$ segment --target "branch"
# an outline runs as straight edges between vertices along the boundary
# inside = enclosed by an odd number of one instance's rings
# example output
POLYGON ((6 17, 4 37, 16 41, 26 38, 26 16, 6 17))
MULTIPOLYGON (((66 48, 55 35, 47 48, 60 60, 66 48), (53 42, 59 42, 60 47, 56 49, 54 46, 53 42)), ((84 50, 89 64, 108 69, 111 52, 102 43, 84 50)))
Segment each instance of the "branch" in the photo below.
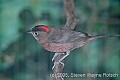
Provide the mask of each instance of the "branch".
POLYGON ((65 80, 61 77, 63 76, 60 76, 61 72, 62 73, 64 66, 65 65, 60 64, 63 63, 64 64, 62 60, 61 63, 60 62, 58 63, 57 64, 55 63, 59 61, 59 59, 60 59, 65 55, 61 54, 58 53, 57 57, 54 59, 54 65, 53 74, 56 75, 58 74, 59 76, 55 76, 54 79, 55 80, 65 80))
MULTIPOLYGON (((64 29, 69 30, 74 30, 75 27, 77 23, 77 19, 75 15, 74 2, 74 0, 63 0, 64 4, 64 8, 66 16, 66 21, 67 19, 66 23, 64 27, 64 29)), ((57 57, 54 58, 53 74, 55 74, 53 75, 61 74, 63 70, 64 66, 64 65, 63 61, 59 62, 61 58, 62 59, 65 55, 66 54, 58 54, 57 57)), ((56 76, 58 77, 53 77, 54 80, 65 80, 61 77, 63 76, 56 76)))
POLYGON ((64 8, 67 21, 64 27, 65 29, 69 29, 74 30, 74 29, 76 25, 78 20, 77 19, 75 15, 74 2, 74 0, 63 0, 64 2, 64 8))

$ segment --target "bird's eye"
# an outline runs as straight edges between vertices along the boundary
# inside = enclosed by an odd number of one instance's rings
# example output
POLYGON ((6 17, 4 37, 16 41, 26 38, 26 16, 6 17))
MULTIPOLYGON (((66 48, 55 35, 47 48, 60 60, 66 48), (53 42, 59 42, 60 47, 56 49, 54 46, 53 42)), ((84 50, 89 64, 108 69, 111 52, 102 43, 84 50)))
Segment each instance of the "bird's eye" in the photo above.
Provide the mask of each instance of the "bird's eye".
POLYGON ((37 36, 38 34, 38 32, 33 33, 37 36))

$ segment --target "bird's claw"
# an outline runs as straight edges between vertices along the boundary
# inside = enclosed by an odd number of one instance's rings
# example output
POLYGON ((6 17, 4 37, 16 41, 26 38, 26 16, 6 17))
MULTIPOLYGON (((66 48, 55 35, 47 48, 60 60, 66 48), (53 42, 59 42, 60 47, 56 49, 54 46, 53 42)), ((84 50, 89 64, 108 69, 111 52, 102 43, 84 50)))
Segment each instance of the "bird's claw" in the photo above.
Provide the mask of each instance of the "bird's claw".
POLYGON ((55 53, 52 59, 52 61, 54 61, 56 57, 60 54, 65 54, 63 53, 55 53))
POLYGON ((59 54, 63 54, 61 58, 54 62, 54 64, 52 68, 52 71, 54 69, 56 65, 61 64, 62 64, 63 68, 64 67, 64 63, 62 62, 70 53, 70 51, 65 52, 67 53, 55 53, 55 54, 52 59, 53 62, 55 59, 55 57, 56 59, 59 54))
POLYGON ((64 67, 64 63, 62 62, 54 62, 54 64, 52 68, 52 71, 54 69, 56 65, 61 64, 62 64, 63 68, 64 67))
POLYGON ((67 53, 63 53, 66 54, 58 61, 60 62, 64 60, 70 53, 70 51, 65 52, 67 53))

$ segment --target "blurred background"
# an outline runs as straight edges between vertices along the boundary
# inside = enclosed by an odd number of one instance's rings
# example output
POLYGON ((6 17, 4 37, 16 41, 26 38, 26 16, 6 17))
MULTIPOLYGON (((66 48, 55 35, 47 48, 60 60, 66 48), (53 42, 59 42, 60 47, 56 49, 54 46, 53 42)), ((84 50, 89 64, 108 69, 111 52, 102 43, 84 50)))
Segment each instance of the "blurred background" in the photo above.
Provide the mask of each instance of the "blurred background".
MULTIPOLYGON (((31 29, 34 25, 39 24, 43 24, 47 25, 51 27, 59 27, 64 25, 66 21, 63 2, 62 0, 0 0, 0 80, 52 80, 49 75, 53 72, 52 71, 53 62, 51 61, 54 54, 54 53, 44 50, 33 37, 32 35, 26 33, 27 30, 31 29)), ((82 47, 71 52, 71 54, 66 58, 64 62, 65 62, 64 72, 69 74, 72 73, 106 73, 110 73, 114 74, 115 73, 120 75, 120 38, 116 37, 117 38, 111 38, 97 39, 89 43, 82 47)), ((80 20, 75 29, 77 31, 83 31, 94 35, 97 34, 104 34, 113 35, 120 34, 120 1, 118 0, 75 0, 75 8, 77 17, 80 20)), ((78 77, 74 78, 70 77, 69 78, 65 78, 65 80, 120 80, 120 77, 111 77, 95 78, 83 77, 85 78, 78 77)))

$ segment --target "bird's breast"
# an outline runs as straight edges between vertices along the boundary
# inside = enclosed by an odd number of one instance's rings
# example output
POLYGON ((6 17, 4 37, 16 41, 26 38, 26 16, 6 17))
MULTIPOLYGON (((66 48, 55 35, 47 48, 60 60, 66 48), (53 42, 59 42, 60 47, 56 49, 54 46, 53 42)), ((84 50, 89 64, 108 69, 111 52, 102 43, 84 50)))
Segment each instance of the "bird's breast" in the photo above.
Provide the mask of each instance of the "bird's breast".
POLYGON ((43 48, 49 51, 54 52, 64 52, 71 51, 73 47, 74 46, 70 43, 45 43, 41 44, 43 48))

